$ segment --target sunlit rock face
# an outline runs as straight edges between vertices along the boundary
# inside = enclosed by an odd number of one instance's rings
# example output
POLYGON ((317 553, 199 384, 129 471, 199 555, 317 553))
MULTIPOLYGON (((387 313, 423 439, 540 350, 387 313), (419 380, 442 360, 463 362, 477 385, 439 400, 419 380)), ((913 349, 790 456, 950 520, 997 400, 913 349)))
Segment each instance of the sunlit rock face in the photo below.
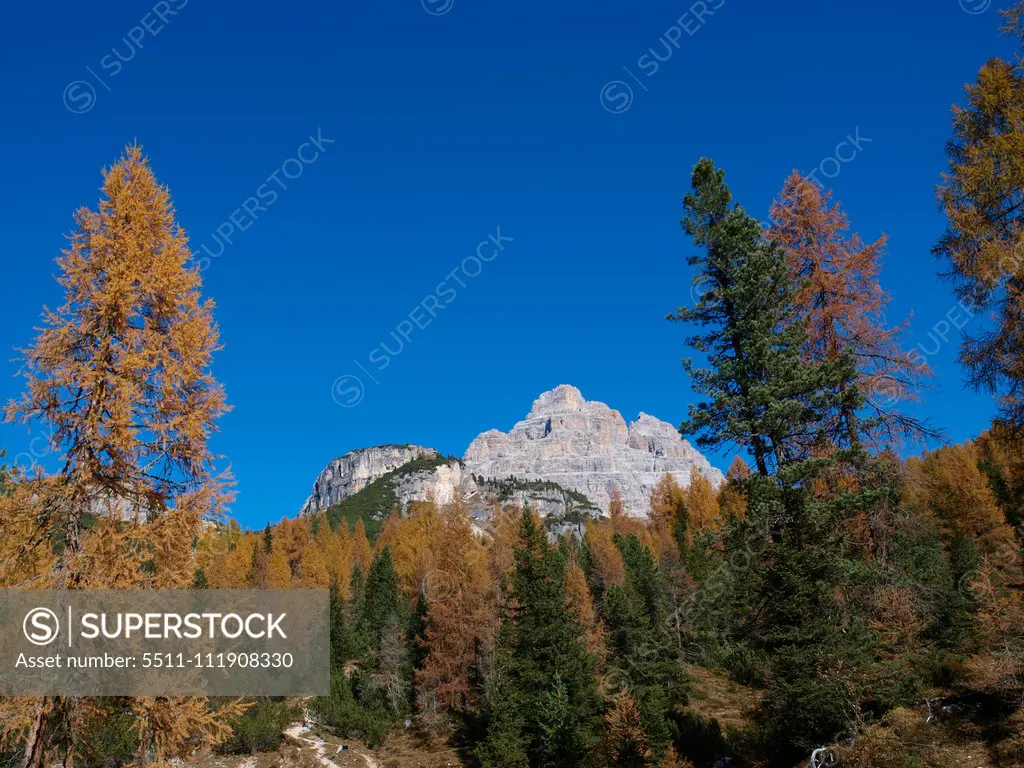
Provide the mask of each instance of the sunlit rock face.
POLYGON ((311 494, 301 509, 299 514, 315 514, 323 511, 360 491, 375 480, 415 459, 437 457, 438 453, 434 449, 411 445, 386 445, 352 451, 330 462, 320 474, 314 484, 311 494))
POLYGON ((507 433, 492 429, 479 435, 468 448, 464 458, 465 470, 472 475, 501 479, 512 476, 526 480, 547 480, 583 494, 607 514, 613 490, 619 489, 627 513, 636 516, 647 516, 652 489, 666 473, 672 474, 681 486, 687 487, 694 467, 718 488, 724 477, 668 423, 642 413, 628 426, 619 412, 602 403, 587 401, 577 388, 567 385, 561 385, 537 398, 529 414, 507 433))
POLYGON ((444 461, 435 449, 412 445, 388 445, 356 450, 334 460, 320 473, 300 514, 317 514, 366 488, 370 483, 394 472, 391 483, 399 507, 406 508, 410 502, 431 500, 444 505, 460 497, 470 510, 491 508, 495 504, 528 504, 543 517, 569 517, 575 512, 608 514, 612 492, 618 488, 628 515, 647 516, 652 490, 666 473, 672 474, 681 486, 687 487, 694 467, 717 487, 724 477, 668 423, 642 413, 628 426, 619 412, 602 403, 586 401, 577 388, 563 385, 539 395, 527 417, 506 433, 493 429, 474 438, 463 460, 444 461), (431 466, 395 472, 416 459, 434 460, 431 466), (564 491, 574 491, 587 498, 582 499, 564 491), (547 481, 547 486, 539 486, 531 481, 547 481))

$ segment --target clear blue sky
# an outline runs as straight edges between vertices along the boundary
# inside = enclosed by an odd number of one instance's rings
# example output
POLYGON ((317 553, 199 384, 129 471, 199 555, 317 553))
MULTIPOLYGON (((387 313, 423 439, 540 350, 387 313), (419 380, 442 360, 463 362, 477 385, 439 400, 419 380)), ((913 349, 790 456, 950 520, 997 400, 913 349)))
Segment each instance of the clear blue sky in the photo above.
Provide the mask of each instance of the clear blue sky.
MULTIPOLYGON (((230 460, 239 485, 234 515, 253 527, 296 512, 325 462, 354 448, 389 442, 421 443, 460 456, 477 432, 512 426, 542 391, 569 382, 633 418, 642 410, 678 424, 694 398, 680 365, 685 330, 663 316, 689 299, 688 241, 677 224, 691 166, 705 154, 725 167, 737 199, 761 217, 791 169, 819 170, 864 237, 891 236, 884 278, 895 319, 914 313, 908 344, 937 348, 932 330, 956 304, 929 251, 944 226, 934 201, 953 104, 988 56, 1009 52, 986 0, 870 0, 853 4, 802 0, 779 4, 732 0, 627 3, 536 0, 374 0, 370 2, 179 0, 85 4, 62 1, 8 6, 0 52, 6 72, 2 124, 6 182, 0 195, 5 246, 0 324, 0 400, 20 392, 14 348, 29 343, 42 306, 60 303, 53 262, 78 205, 96 206, 101 171, 133 140, 142 143, 161 181, 168 185, 195 250, 218 253, 217 227, 233 240, 203 273, 226 344, 214 366, 235 409, 223 419, 214 447, 230 460), (395 330, 409 338, 383 371, 383 342, 396 351, 395 330), (839 147, 845 162, 824 161, 859 127, 860 147, 839 147), (501 230, 503 251, 477 246, 501 230), (358 395, 348 374, 366 386, 358 406, 341 407, 358 395), (316 132, 335 143, 301 147, 316 132)), ((982 431, 993 413, 990 398, 963 391, 953 329, 930 361, 938 374, 919 411, 961 441, 982 431)), ((3 426, 0 436, 10 455, 43 450, 23 427, 3 426)))

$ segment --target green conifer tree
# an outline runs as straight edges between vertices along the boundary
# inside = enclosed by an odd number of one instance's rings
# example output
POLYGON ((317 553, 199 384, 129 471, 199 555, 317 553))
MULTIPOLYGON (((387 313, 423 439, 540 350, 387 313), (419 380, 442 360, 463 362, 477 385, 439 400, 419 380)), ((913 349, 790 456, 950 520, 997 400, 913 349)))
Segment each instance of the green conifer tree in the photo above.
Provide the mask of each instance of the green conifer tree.
POLYGON ((686 361, 695 389, 707 399, 694 406, 680 431, 697 434, 700 445, 715 447, 733 443, 749 449, 758 473, 745 483, 749 503, 748 518, 732 522, 727 537, 749 548, 736 580, 750 589, 738 602, 754 607, 736 616, 735 633, 742 657, 767 659, 765 718, 783 760, 795 756, 797 750, 829 740, 851 725, 858 711, 860 683, 871 660, 871 639, 852 593, 875 577, 850 553, 850 519, 893 492, 889 485, 874 486, 871 462, 860 447, 857 414, 864 402, 857 388, 854 359, 848 351, 835 360, 802 361, 803 328, 794 320, 792 279, 777 245, 765 239, 760 224, 733 202, 722 171, 705 158, 693 169, 693 192, 685 196, 683 226, 704 252, 690 259, 706 291, 694 309, 681 308, 671 319, 689 321, 705 329, 688 342, 707 357, 707 368, 698 368, 686 361), (825 433, 836 424, 843 424, 842 433, 825 433))
POLYGON ((707 399, 690 406, 690 419, 679 428, 685 434, 696 434, 698 445, 714 449, 735 443, 749 448, 758 473, 764 476, 788 463, 804 459, 823 436, 814 430, 821 427, 822 408, 856 409, 860 396, 855 387, 844 387, 852 364, 848 356, 834 362, 803 363, 800 350, 804 332, 794 313, 791 274, 776 244, 765 239, 760 223, 734 202, 721 170, 705 157, 693 168, 692 191, 684 197, 684 230, 703 251, 687 262, 700 269, 695 281, 705 290, 695 307, 679 307, 668 319, 696 325, 705 330, 690 337, 687 343, 707 358, 707 367, 697 367, 691 358, 683 361, 694 390, 707 399))
POLYGON ((595 661, 586 649, 584 629, 566 606, 565 565, 561 552, 548 543, 546 533, 529 510, 524 512, 509 593, 495 651, 494 668, 488 684, 490 719, 486 739, 478 754, 485 768, 526 768, 530 766, 582 766, 600 737, 600 702, 596 688, 595 661))
POLYGON ((395 572, 390 548, 386 547, 373 559, 367 578, 365 590, 365 600, 359 624, 359 631, 362 641, 368 649, 379 648, 386 627, 393 616, 398 615, 401 609, 398 582, 398 577, 395 572))
POLYGON ((664 756, 678 734, 671 718, 676 707, 686 703, 686 683, 672 609, 664 576, 658 569, 651 552, 643 546, 637 537, 616 535, 615 542, 622 554, 626 572, 626 583, 609 588, 604 606, 604 617, 609 632, 608 641, 610 653, 609 665, 615 679, 623 683, 637 703, 646 744, 659 759, 664 756))
POLYGON ((208 582, 204 567, 201 566, 196 569, 191 586, 194 589, 208 589, 208 582))

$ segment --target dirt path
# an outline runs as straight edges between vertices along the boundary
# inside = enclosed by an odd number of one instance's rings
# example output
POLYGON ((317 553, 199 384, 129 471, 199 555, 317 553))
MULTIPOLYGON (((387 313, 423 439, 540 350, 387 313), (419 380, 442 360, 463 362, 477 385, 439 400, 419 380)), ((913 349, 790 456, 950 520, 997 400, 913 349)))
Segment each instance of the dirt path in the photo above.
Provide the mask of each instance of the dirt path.
MULTIPOLYGON (((312 731, 308 725, 296 722, 284 731, 285 735, 296 741, 310 745, 316 759, 325 768, 343 768, 339 764, 333 761, 327 754, 330 745, 322 738, 312 731)), ((381 768, 380 764, 370 755, 353 749, 352 752, 363 760, 369 768, 381 768)), ((333 753, 332 757, 341 751, 339 744, 338 749, 333 753)))

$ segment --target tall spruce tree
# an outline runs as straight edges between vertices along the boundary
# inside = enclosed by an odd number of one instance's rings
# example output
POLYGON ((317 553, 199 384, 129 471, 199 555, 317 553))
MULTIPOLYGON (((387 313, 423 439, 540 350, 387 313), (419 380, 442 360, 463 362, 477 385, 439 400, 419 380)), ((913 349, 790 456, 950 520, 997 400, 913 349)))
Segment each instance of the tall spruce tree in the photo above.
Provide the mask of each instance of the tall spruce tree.
POLYGON ((583 766, 600 735, 600 701, 596 687, 595 660, 587 650, 585 629, 566 605, 565 564, 561 552, 549 544, 543 526, 528 509, 523 514, 510 587, 495 650, 494 668, 488 684, 490 719, 485 741, 480 750, 480 759, 486 768, 522 768, 548 766, 583 766))
POLYGON ((833 738, 857 718, 858 684, 870 657, 870 640, 850 592, 869 578, 852 555, 848 543, 850 520, 892 489, 871 486, 870 463, 860 447, 855 415, 862 404, 854 358, 848 350, 831 359, 803 359, 804 338, 803 326, 793 318, 795 285, 779 247, 764 237, 759 223, 733 202, 722 171, 705 158, 693 169, 693 191, 685 197, 683 226, 704 252, 689 261, 700 269, 706 291, 695 309, 681 309, 671 318, 699 324, 706 331, 689 339, 690 344, 707 355, 708 367, 699 369, 687 361, 694 388, 708 399, 691 408, 691 419, 681 430, 698 434, 702 446, 739 445, 750 450, 758 472, 744 484, 750 510, 747 519, 730 521, 726 542, 740 541, 749 551, 734 581, 749 586, 744 601, 753 607, 736 617, 736 637, 750 655, 768 660, 762 672, 771 692, 763 714, 785 760, 798 750, 833 738), (824 435, 840 412, 847 415, 844 434, 824 435), (824 443, 837 448, 824 455, 818 449, 824 443))
MULTIPOLYGON (((690 406, 690 419, 679 428, 685 434, 698 434, 698 444, 712 449, 732 444, 748 448, 762 477, 787 464, 805 458, 820 438, 820 410, 832 404, 844 374, 839 369, 852 367, 846 357, 834 362, 805 364, 800 353, 805 331, 794 314, 792 276, 777 245, 764 237, 760 223, 733 202, 722 172, 707 157, 696 164, 692 177, 693 191, 684 197, 683 229, 703 251, 687 260, 700 271, 694 281, 704 290, 695 307, 680 307, 668 318, 697 326, 705 330, 688 338, 687 343, 707 358, 707 367, 697 367, 692 359, 682 361, 695 390, 707 399, 690 406)), ((855 385, 843 395, 855 403, 858 396, 855 385)))
POLYGON ((385 629, 392 616, 399 613, 401 606, 398 584, 398 577, 395 571, 390 547, 385 547, 373 560, 367 578, 365 590, 365 600, 359 626, 361 638, 368 648, 379 647, 385 629))
POLYGON ((678 734, 671 717, 677 707, 686 703, 686 684, 679 643, 664 576, 658 569, 651 552, 642 545, 636 535, 616 535, 615 542, 622 555, 626 571, 626 584, 612 586, 604 600, 604 618, 608 628, 609 666, 614 678, 624 683, 629 695, 637 706, 645 743, 659 759, 665 755, 678 734))
POLYGON ((363 705, 386 716, 401 716, 407 713, 412 682, 411 645, 407 636, 408 616, 399 588, 399 578, 395 571, 390 547, 384 547, 373 560, 366 582, 365 597, 357 630, 360 653, 359 672, 356 682, 357 697, 363 705))

